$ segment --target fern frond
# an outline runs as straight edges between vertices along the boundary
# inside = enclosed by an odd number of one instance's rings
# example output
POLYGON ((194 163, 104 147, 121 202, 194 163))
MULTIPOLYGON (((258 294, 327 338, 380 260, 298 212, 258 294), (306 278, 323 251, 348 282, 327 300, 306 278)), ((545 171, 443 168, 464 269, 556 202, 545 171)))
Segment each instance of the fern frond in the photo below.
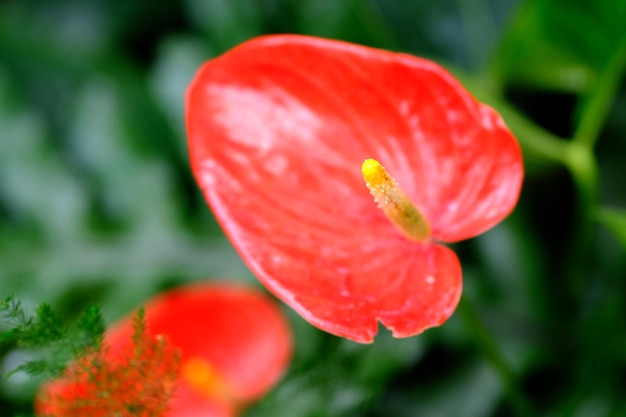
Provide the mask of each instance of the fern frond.
POLYGON ((45 303, 38 306, 34 314, 29 314, 18 300, 13 297, 7 297, 0 305, 0 317, 8 329, 0 333, 0 345, 14 345, 21 348, 34 349, 44 358, 26 362, 10 372, 10 376, 21 370, 33 376, 54 377, 60 375, 67 363, 81 356, 90 349, 97 349, 101 345, 105 327, 99 309, 94 306, 89 306, 74 323, 66 324, 50 305, 45 303))

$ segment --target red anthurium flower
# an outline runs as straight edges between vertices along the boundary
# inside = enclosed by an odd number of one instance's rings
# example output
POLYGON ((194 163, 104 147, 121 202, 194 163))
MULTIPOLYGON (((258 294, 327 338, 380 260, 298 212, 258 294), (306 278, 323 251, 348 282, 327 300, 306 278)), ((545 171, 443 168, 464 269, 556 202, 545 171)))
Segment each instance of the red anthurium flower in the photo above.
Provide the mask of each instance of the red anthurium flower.
POLYGON ((455 253, 438 242, 453 242, 473 237, 494 226, 510 213, 518 200, 523 174, 519 145, 494 110, 477 102, 448 72, 432 62, 406 55, 377 50, 341 42, 293 35, 278 35, 252 39, 200 68, 187 93, 186 120, 193 173, 227 235, 262 282, 306 319, 323 330, 361 342, 372 342, 379 320, 398 337, 412 336, 447 320, 457 305, 461 291, 461 268, 455 253))
MULTIPOLYGON (((271 301, 256 291, 233 285, 208 283, 173 289, 149 301, 145 306, 146 335, 165 339, 180 354, 177 380, 165 382, 169 385, 177 384, 164 414, 151 414, 144 412, 146 405, 141 401, 146 394, 146 385, 159 383, 148 377, 156 374, 139 371, 130 376, 136 378, 130 382, 125 378, 97 384, 100 390, 106 389, 107 393, 85 392, 85 384, 57 380, 43 387, 37 407, 39 415, 57 415, 62 406, 75 412, 63 417, 109 415, 185 417, 228 417, 238 415, 241 407, 265 394, 284 372, 290 357, 292 348, 290 331, 285 318, 271 301), (118 396, 120 401, 127 401, 123 396, 131 392, 140 405, 120 407, 108 398, 118 396), (94 411, 97 407, 77 408, 72 399, 80 399, 82 405, 105 404, 110 410, 99 409, 99 414, 94 411), (126 387, 120 393, 119 386, 126 387), (108 399, 103 404, 102 396, 108 399)), ((112 327, 105 335, 106 359, 112 364, 125 362, 137 352, 137 344, 133 342, 133 316, 129 316, 112 327)), ((153 360, 166 366, 167 355, 160 355, 153 360)))

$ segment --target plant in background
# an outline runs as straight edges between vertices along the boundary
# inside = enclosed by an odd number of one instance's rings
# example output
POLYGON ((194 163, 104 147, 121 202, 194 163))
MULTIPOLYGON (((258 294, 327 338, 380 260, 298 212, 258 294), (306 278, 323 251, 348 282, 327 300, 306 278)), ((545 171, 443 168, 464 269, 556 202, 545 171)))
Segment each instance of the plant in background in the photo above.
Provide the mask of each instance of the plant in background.
POLYGON ((283 374, 290 358, 292 346, 288 324, 278 308, 259 292, 238 286, 212 283, 187 286, 170 290, 148 301, 145 306, 145 329, 132 315, 123 319, 108 330, 105 339, 106 352, 86 357, 69 368, 64 378, 52 381, 43 387, 38 397, 37 410, 39 414, 70 417, 75 416, 148 416, 189 417, 198 416, 225 417, 237 415, 246 404, 257 399, 271 388, 283 374), (178 350, 180 362, 174 354, 174 349, 178 350), (172 349, 164 347, 165 340, 172 349))
POLYGON ((161 417, 168 409, 170 400, 176 388, 178 372, 178 352, 160 335, 153 337, 147 333, 143 310, 133 316, 131 344, 124 356, 112 359, 108 345, 89 351, 67 367, 60 378, 48 382, 38 396, 36 406, 38 416, 63 417, 105 417, 109 416, 130 417, 161 417))
POLYGON ((360 342, 372 342, 379 320, 398 337, 411 336, 443 323, 453 312, 461 295, 461 266, 455 253, 440 242, 454 242, 476 236, 497 224, 513 210, 519 196, 523 175, 521 152, 515 139, 493 109, 479 103, 440 66, 415 57, 328 40, 291 35, 256 38, 203 65, 187 92, 186 120, 193 173, 222 227, 251 269, 267 287, 310 322, 328 332, 360 342))
MULTIPOLYGON (((156 289, 208 275, 247 279, 248 273, 203 202, 188 173, 183 119, 183 92, 204 60, 265 32, 309 34, 428 57, 445 66, 480 101, 496 108, 520 143, 524 158, 524 191, 513 215, 489 233, 451 246, 463 265, 463 297, 450 323, 423 336, 396 340, 382 327, 373 345, 360 345, 321 332, 295 317, 297 353, 287 376, 269 396, 246 411, 249 417, 450 416, 626 415, 624 388, 624 347, 626 343, 626 194, 623 183, 626 148, 626 88, 626 1, 513 0, 480 2, 342 1, 335 0, 252 2, 244 0, 95 2, 14 0, 0 3, 0 301, 10 293, 24 300, 45 300, 60 308, 60 315, 76 315, 88 302, 97 302, 110 318, 122 315, 156 289)), ((20 374, 0 382, 0 415, 29 415, 33 384, 20 374)), ((15 368, 15 360, 33 353, 11 344, 0 346, 0 370, 15 368)), ((409 185, 383 157, 370 155, 384 165, 406 193, 409 185)), ((36 359, 54 356, 46 349, 36 359)))
POLYGON ((88 352, 92 352, 100 350, 102 346, 102 339, 105 328, 99 309, 93 305, 86 309, 75 323, 69 324, 65 323, 49 304, 41 304, 33 315, 24 309, 20 301, 12 297, 7 297, 0 305, 0 325, 4 325, 8 328, 0 333, 0 347, 14 345, 20 348, 32 349, 38 352, 43 359, 31 360, 17 367, 9 373, 9 377, 17 372, 22 371, 34 376, 50 377, 57 376, 64 371, 69 361, 80 358, 88 352))
POLYGON ((48 383, 38 398, 37 411, 38 416, 62 417, 99 416, 161 416, 168 406, 178 375, 178 353, 162 336, 152 337, 147 334, 142 310, 132 317, 132 333, 124 336, 133 347, 124 356, 111 361, 109 345, 103 340, 105 329, 99 309, 93 306, 89 307, 74 324, 65 324, 49 304, 42 304, 32 316, 24 309, 19 301, 10 296, 0 306, 2 322, 10 327, 0 334, 0 345, 14 345, 21 348, 34 349, 42 359, 31 360, 15 368, 9 375, 22 371, 34 376, 54 379, 48 383))

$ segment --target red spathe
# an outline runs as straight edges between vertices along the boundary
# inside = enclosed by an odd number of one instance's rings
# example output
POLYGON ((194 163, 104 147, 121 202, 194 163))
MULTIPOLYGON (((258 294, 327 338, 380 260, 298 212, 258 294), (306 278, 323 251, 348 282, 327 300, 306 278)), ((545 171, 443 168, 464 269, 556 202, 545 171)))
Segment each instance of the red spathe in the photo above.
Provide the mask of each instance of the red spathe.
MULTIPOLYGON (((180 352, 181 375, 178 379, 176 390, 170 402, 165 417, 232 417, 239 414, 241 407, 257 399, 270 390, 284 373, 292 354, 292 341, 289 325, 279 308, 267 297, 257 291, 233 284, 208 282, 171 289, 149 300, 145 305, 146 334, 150 337, 163 336, 171 347, 180 352), (202 373, 204 367, 212 371, 201 383, 190 381, 183 373, 194 362, 192 372, 202 373)), ((38 413, 56 416, 63 404, 81 398, 89 400, 103 394, 96 392, 85 392, 82 386, 74 381, 59 379, 45 384, 39 398, 51 398, 37 402, 38 413)), ((125 359, 133 355, 134 345, 132 341, 135 312, 115 324, 105 334, 104 346, 108 349, 105 357, 113 363, 124 363, 125 359)), ((108 415, 116 410, 99 410, 92 415, 108 415)), ((87 408, 82 408, 76 415, 86 415, 87 408)), ((140 385, 143 381, 131 381, 140 385)), ((140 404, 142 399, 135 399, 140 404)))
POLYGON ((453 313, 461 294, 461 268, 455 253, 437 242, 453 242, 473 237, 491 228, 510 213, 518 200, 523 174, 521 152, 516 141, 495 111, 477 101, 439 65, 419 58, 340 42, 294 35, 277 35, 254 39, 203 65, 188 90, 186 118, 192 168, 198 183, 228 236, 261 282, 308 320, 323 330, 361 342, 372 342, 379 320, 399 337, 410 336, 442 323, 453 313), (431 242, 417 243, 406 240, 376 206, 361 176, 361 163, 369 157, 380 161, 426 218, 432 230, 431 242))

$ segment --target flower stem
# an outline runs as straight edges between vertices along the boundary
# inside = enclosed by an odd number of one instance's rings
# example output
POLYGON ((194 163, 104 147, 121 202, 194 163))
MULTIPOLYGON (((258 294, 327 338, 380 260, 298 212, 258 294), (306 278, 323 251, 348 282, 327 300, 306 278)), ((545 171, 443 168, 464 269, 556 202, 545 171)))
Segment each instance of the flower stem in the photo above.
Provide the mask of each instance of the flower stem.
POLYGON ((517 383, 515 375, 513 371, 508 364, 498 347, 481 320, 476 310, 467 296, 462 296, 457 310, 466 328, 476 343, 487 361, 493 368, 499 377, 506 391, 506 394, 515 413, 519 417, 532 417, 537 415, 533 410, 530 402, 517 383))
POLYGON ((563 165, 567 163, 567 156, 571 143, 564 139, 555 135, 536 124, 504 99, 499 85, 492 79, 471 77, 455 68, 447 67, 466 87, 470 89, 478 100, 491 106, 497 110, 518 139, 525 156, 531 155, 545 162, 563 165))
POLYGON ((626 250, 626 210, 607 207, 601 207, 596 209, 594 215, 594 219, 598 222, 603 225, 613 233, 615 237, 621 244, 624 250, 626 250))
POLYGON ((601 129, 607 117, 614 99, 618 92, 620 83, 626 67, 626 36, 621 43, 601 74, 593 90, 589 95, 583 105, 581 118, 573 138, 573 142, 592 148, 597 140, 601 129))
POLYGON ((597 163, 594 154, 594 147, 613 103, 626 66, 626 36, 620 44, 602 72, 595 87, 583 103, 580 121, 571 142, 566 165, 571 173, 578 193, 578 211, 576 219, 577 230, 570 249, 571 259, 578 259, 576 263, 569 263, 569 274, 574 288, 574 295, 580 296, 585 286, 585 277, 588 271, 588 263, 593 230, 593 216, 596 209, 599 178, 597 163))
POLYGON ((593 237, 593 217, 597 203, 597 198, 599 177, 597 164, 590 142, 583 144, 576 142, 571 142, 566 165, 570 172, 577 191, 577 207, 574 220, 575 230, 570 240, 569 256, 566 262, 566 272, 569 277, 573 292, 573 296, 579 297, 584 288, 591 255, 591 241, 593 237), (574 258, 577 262, 571 262, 574 258))

